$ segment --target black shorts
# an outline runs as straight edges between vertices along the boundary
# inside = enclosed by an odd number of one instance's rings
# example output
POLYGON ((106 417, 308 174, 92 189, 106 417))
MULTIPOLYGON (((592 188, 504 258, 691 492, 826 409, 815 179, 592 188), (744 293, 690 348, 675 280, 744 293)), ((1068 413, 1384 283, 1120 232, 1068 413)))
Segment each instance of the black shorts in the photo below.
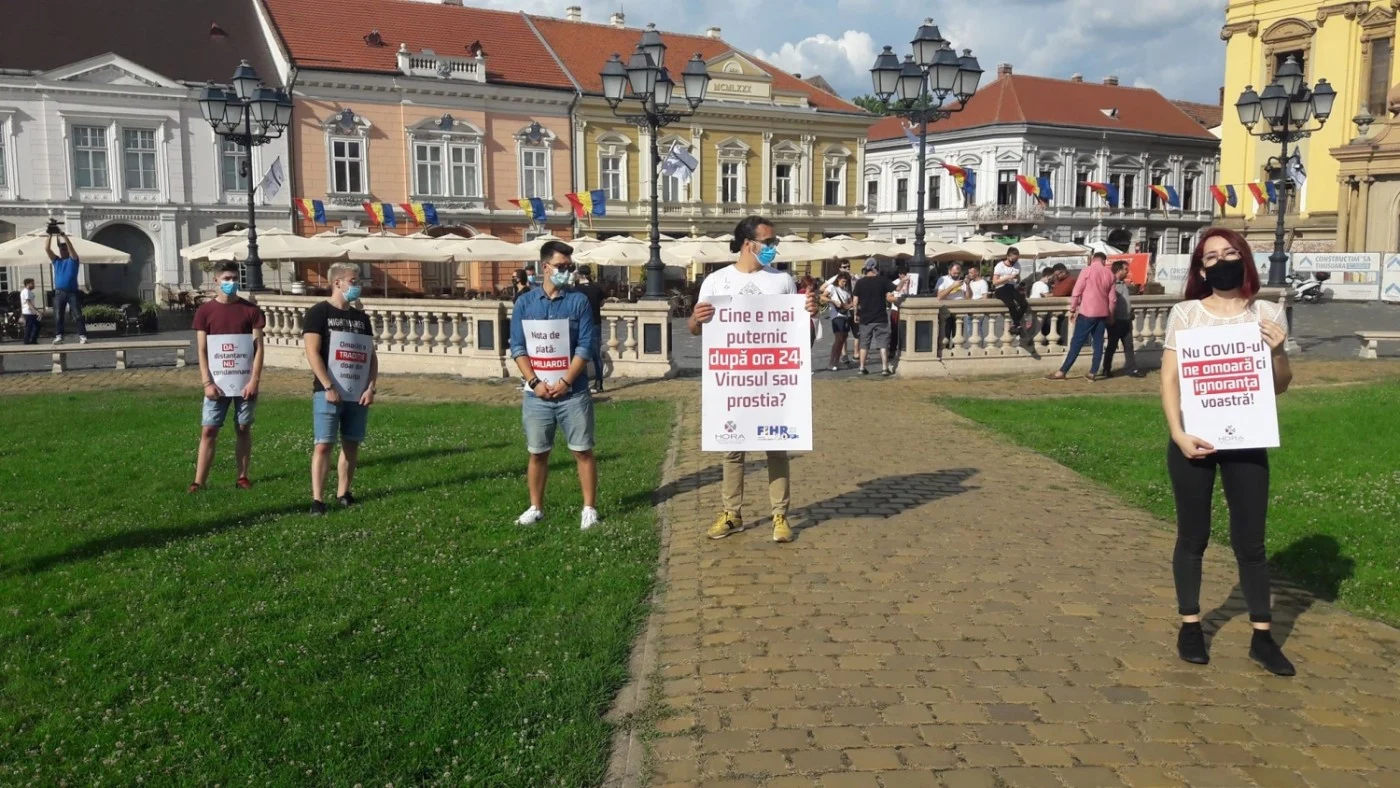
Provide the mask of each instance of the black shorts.
POLYGON ((832 331, 835 333, 849 333, 851 328, 850 318, 838 315, 831 318, 832 331))

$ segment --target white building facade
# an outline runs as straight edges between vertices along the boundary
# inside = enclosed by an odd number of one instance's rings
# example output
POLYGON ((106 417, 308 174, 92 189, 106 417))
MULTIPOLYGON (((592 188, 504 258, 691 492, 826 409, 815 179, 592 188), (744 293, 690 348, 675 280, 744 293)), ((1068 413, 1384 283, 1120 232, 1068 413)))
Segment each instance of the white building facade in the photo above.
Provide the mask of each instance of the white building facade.
MULTIPOLYGON (((1176 253, 1190 250, 1200 230, 1211 223, 1215 205, 1208 190, 1218 172, 1218 140, 1154 91, 1018 76, 1007 73, 972 99, 965 115, 930 125, 928 165, 925 176, 926 237, 953 243, 975 234, 1015 238, 1038 234, 1064 242, 1091 243, 1099 240, 1129 251, 1176 253), (1034 104, 1010 117, 1001 93, 1047 89, 1040 82, 1069 86, 1065 98, 1093 102, 1076 114, 1058 109, 1037 118, 1034 104), (1016 177, 1049 181, 1053 197, 1044 201, 1026 192, 1016 177), (964 194, 943 161, 972 173, 976 193, 964 194), (1116 209, 1085 183, 1113 184, 1121 197, 1116 209), (1171 186, 1179 196, 1180 208, 1167 206, 1150 188, 1154 185, 1171 186), (1120 102, 1141 122, 1122 124, 1120 102), (1176 113, 1164 123, 1160 113, 1176 113)), ((862 194, 872 217, 871 238, 913 244, 919 183, 917 154, 896 118, 885 118, 872 127, 862 177, 862 194)))
MULTIPOLYGON (((199 265, 182 261, 178 249, 248 223, 247 181, 240 173, 247 151, 220 139, 201 115, 197 100, 201 87, 154 72, 116 54, 105 54, 53 69, 26 73, 10 70, 0 76, 0 240, 44 227, 51 217, 62 221, 65 231, 131 253, 131 266, 83 266, 84 283, 89 289, 158 301, 170 292, 199 288, 205 276, 199 265)), ((290 228, 291 189, 284 187, 274 199, 254 198, 258 228, 290 228)), ((289 170, 285 138, 251 151, 251 176, 256 186, 276 158, 289 170)), ((26 276, 40 281, 42 265, 0 269, 0 291, 15 290, 26 276)))

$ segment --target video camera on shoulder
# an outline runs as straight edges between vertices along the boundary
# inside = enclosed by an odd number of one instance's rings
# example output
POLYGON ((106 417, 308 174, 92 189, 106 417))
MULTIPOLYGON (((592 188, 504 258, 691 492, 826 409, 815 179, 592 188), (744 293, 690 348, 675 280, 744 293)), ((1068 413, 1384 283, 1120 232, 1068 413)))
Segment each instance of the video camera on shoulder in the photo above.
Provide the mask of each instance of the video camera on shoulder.
POLYGON ((62 233, 61 225, 63 224, 59 219, 49 218, 46 228, 46 233, 51 236, 58 235, 62 233))

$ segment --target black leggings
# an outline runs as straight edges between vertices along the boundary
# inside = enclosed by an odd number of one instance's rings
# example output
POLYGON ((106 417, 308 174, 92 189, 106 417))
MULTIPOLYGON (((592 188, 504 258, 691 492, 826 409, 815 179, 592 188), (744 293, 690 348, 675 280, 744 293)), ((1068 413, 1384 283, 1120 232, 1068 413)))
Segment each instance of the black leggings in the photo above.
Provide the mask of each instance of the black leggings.
POLYGON ((1265 537, 1269 484, 1268 451, 1261 449, 1219 451, 1199 460, 1189 460, 1174 443, 1168 443, 1167 466, 1173 489, 1177 512, 1177 538, 1173 559, 1173 571, 1180 615, 1199 615, 1202 560, 1210 535, 1212 499, 1218 467, 1229 512, 1231 544, 1239 566, 1239 582, 1253 623, 1271 622, 1270 583, 1265 547, 1265 537))
POLYGON ((1015 283, 1009 282, 1003 284, 996 289, 995 294, 1008 308, 1013 325, 1019 328, 1025 315, 1029 310, 1029 305, 1025 296, 1015 283))

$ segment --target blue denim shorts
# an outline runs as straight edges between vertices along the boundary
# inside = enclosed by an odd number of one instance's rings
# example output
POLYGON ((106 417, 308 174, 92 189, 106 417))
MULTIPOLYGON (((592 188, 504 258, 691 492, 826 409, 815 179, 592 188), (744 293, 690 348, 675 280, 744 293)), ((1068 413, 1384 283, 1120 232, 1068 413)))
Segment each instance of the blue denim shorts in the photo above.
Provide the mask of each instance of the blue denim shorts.
POLYGON ((314 439, 316 444, 332 444, 336 442, 338 433, 340 439, 346 442, 361 443, 365 439, 369 412, 369 408, 356 402, 348 402, 343 399, 337 404, 328 403, 324 390, 313 394, 313 415, 314 439))
POLYGON ((219 428, 223 426, 231 403, 236 403, 236 424, 246 427, 253 424, 257 398, 247 399, 240 397, 220 397, 216 400, 203 399, 202 420, 202 426, 219 428))
POLYGON ((594 414, 592 397, 589 391, 583 390, 571 394, 563 400, 545 400, 532 396, 525 396, 522 408, 522 419, 528 450, 531 454, 544 454, 550 452, 555 442, 556 427, 562 427, 568 449, 577 452, 592 451, 594 444, 594 414))

